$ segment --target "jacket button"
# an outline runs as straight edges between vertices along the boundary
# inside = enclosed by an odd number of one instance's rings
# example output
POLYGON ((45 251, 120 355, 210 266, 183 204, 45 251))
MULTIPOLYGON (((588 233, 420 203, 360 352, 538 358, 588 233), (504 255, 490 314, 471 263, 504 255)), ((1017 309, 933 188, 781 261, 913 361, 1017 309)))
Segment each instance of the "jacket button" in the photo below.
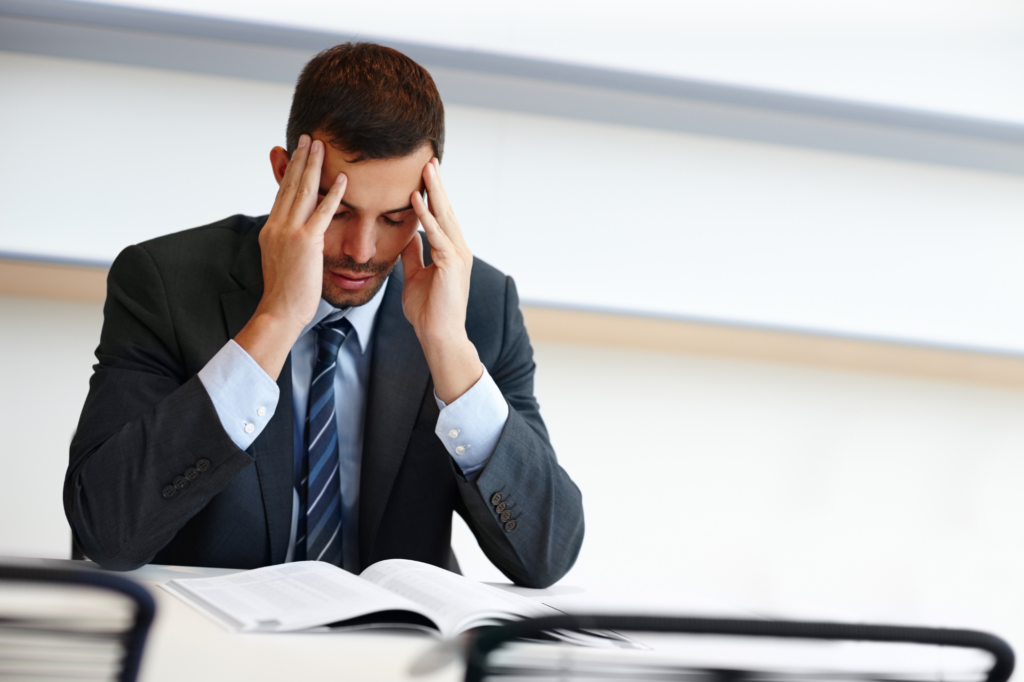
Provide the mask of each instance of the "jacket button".
POLYGON ((182 490, 188 486, 189 482, 185 477, 181 476, 177 476, 173 481, 173 486, 179 490, 182 490))
POLYGON ((167 499, 173 498, 176 494, 177 490, 173 485, 168 485, 163 488, 162 493, 163 497, 167 499))
POLYGON ((507 511, 502 512, 500 516, 501 521, 505 522, 510 520, 512 515, 510 510, 505 510, 507 511))
POLYGON ((199 472, 204 473, 208 471, 211 467, 210 461, 204 458, 197 461, 195 468, 199 470, 199 472))
POLYGON ((184 475, 187 480, 192 481, 199 477, 200 473, 198 469, 194 467, 190 467, 184 471, 184 475))
POLYGON ((515 520, 511 520, 506 523, 504 527, 506 531, 511 531, 515 529, 517 525, 517 523, 515 520))
POLYGON ((504 512, 507 507, 507 503, 503 502, 502 502, 495 507, 495 511, 500 514, 502 512, 504 512))
POLYGON ((492 505, 496 505, 500 503, 502 499, 502 496, 500 492, 495 492, 491 498, 491 503, 492 505))

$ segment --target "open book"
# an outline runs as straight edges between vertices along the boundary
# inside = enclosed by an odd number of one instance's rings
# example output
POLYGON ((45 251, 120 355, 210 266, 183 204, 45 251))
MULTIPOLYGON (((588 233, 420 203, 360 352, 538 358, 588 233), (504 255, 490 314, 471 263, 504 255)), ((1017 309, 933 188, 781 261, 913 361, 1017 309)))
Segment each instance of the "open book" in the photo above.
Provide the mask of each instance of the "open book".
POLYGON ((556 615, 558 611, 545 605, 427 564, 410 560, 392 559, 376 563, 357 576, 325 562, 305 561, 271 566, 221 577, 171 580, 162 586, 230 630, 238 632, 286 632, 326 626, 339 627, 408 626, 436 631, 445 637, 455 636, 473 628, 525 617, 556 615))

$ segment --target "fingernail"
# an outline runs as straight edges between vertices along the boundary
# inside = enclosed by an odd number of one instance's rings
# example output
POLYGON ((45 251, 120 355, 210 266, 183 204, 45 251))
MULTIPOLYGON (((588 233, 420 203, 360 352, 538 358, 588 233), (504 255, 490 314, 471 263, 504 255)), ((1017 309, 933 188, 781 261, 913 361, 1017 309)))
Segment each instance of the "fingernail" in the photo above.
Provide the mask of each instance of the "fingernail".
POLYGON ((313 153, 319 153, 319 152, 321 148, 321 141, 319 140, 315 140, 312 145, 311 150, 313 153))
POLYGON ((339 173, 335 181, 335 184, 340 184, 346 180, 346 175, 343 173, 339 173))
POLYGON ((298 148, 302 148, 308 145, 309 141, 309 137, 303 133, 298 140, 298 148))

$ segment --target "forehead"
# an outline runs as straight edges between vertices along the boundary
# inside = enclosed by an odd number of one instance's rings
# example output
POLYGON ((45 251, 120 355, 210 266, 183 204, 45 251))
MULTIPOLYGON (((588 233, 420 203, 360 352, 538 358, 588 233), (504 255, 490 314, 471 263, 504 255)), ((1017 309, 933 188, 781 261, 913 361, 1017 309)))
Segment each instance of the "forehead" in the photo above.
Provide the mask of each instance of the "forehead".
POLYGON ((422 173, 425 165, 432 157, 432 148, 427 143, 408 156, 386 159, 373 159, 354 162, 349 162, 350 155, 324 142, 326 146, 326 156, 321 177, 321 187, 326 190, 341 171, 347 175, 348 181, 344 199, 346 203, 366 211, 383 211, 408 206, 410 193, 423 190, 422 173))

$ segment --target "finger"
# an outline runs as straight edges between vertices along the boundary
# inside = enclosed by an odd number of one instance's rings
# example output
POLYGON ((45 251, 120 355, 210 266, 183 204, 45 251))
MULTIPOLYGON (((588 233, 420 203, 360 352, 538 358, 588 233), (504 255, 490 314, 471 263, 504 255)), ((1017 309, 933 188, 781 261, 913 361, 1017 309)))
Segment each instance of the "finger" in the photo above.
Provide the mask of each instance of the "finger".
POLYGON ((308 135, 302 134, 299 139, 297 147, 292 153, 281 181, 271 216, 275 218, 281 218, 288 215, 292 206, 299 179, 305 167, 308 155, 310 138, 308 135))
POLYGON ((411 203, 426 233, 432 249, 432 251, 439 251, 443 254, 446 252, 450 252, 455 248, 452 242, 440 227, 434 216, 428 208, 426 203, 417 191, 411 194, 411 203))
POLYGON ((324 143, 318 139, 311 143, 306 164, 294 193, 294 199, 289 213, 295 225, 305 225, 311 216, 316 206, 322 166, 324 155, 324 143))
POLYGON ((445 189, 440 178, 436 157, 425 166, 424 179, 429 199, 431 212, 435 217, 444 233, 455 243, 464 247, 465 243, 460 227, 452 209, 445 189))
POLYGON ((340 173, 324 198, 316 209, 306 225, 307 229, 312 233, 321 236, 327 229, 336 213, 347 187, 347 177, 344 173, 340 173))
POLYGON ((409 282, 419 271, 425 267, 423 255, 423 244, 418 230, 402 252, 401 257, 405 282, 409 282))

